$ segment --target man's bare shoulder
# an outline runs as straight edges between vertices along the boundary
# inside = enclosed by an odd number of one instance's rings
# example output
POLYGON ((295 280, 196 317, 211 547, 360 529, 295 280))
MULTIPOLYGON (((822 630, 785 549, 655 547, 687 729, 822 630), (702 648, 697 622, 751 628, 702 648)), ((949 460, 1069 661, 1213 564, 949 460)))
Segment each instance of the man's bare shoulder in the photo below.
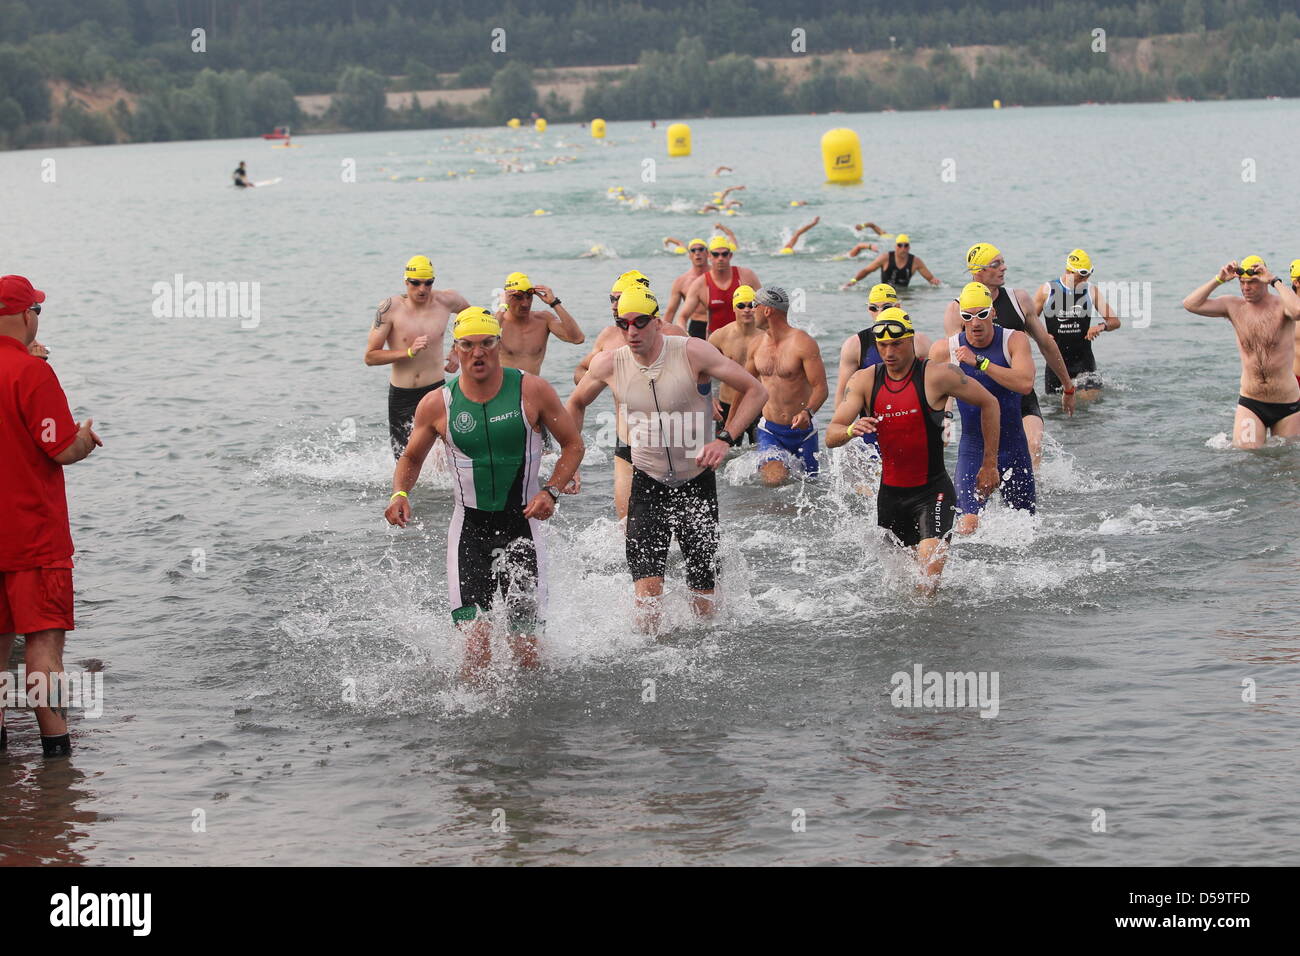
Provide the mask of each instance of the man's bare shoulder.
POLYGON ((599 352, 619 347, 623 344, 621 331, 615 325, 610 325, 603 328, 598 334, 593 345, 593 352, 599 352))
POLYGON ((593 357, 588 369, 588 374, 593 375, 597 378, 607 380, 612 376, 615 365, 617 348, 610 348, 599 352, 593 357))

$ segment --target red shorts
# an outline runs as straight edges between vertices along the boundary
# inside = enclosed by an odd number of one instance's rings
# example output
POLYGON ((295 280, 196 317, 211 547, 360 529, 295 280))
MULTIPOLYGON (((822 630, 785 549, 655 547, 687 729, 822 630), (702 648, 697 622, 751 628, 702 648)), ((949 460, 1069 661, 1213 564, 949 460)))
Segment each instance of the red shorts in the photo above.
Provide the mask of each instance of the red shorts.
POLYGON ((0 634, 28 634, 51 629, 69 631, 74 629, 72 568, 39 568, 30 570, 0 572, 0 634))

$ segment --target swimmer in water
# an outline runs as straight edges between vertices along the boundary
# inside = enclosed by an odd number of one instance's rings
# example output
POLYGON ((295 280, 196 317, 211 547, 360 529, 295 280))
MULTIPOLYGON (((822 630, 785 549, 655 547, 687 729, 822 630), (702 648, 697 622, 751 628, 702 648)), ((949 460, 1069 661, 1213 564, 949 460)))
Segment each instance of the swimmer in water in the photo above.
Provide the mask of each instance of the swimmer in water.
POLYGON ((1239 393, 1233 429, 1233 446, 1245 449, 1260 448, 1269 434, 1286 438, 1300 437, 1300 382, 1294 375, 1296 356, 1296 321, 1300 316, 1300 297, 1284 280, 1271 274, 1261 257, 1254 255, 1225 264, 1216 276, 1189 294, 1182 302, 1185 310, 1201 316, 1227 318, 1236 335, 1241 363, 1239 393), (1215 289, 1236 278, 1242 295, 1208 298, 1215 289), (1270 294, 1270 286, 1277 288, 1277 295, 1270 294))
POLYGON ((894 250, 881 253, 844 285, 843 289, 850 288, 877 269, 881 270, 881 281, 897 288, 906 288, 909 284, 914 271, 920 273, 933 287, 942 284, 929 270, 921 258, 910 252, 910 237, 906 234, 900 234, 896 237, 894 250))
MULTIPOLYGON (((747 364, 750 345, 763 333, 756 323, 757 311, 756 294, 754 289, 747 285, 741 285, 734 292, 732 301, 735 320, 712 333, 707 340, 725 355, 743 367, 747 364)), ((724 382, 714 402, 714 417, 718 430, 722 429, 736 400, 736 390, 724 382)), ((743 437, 747 436, 751 445, 757 445, 757 420, 747 428, 743 436, 738 436, 737 446, 743 442, 743 437)))
POLYGON ((565 407, 580 430, 588 407, 607 386, 627 416, 633 473, 624 546, 636 596, 638 625, 645 632, 657 631, 668 549, 676 535, 683 555, 693 611, 701 617, 713 616, 719 520, 715 472, 737 440, 731 436, 745 429, 757 417, 767 396, 763 385, 708 342, 689 337, 666 337, 657 323, 658 301, 647 289, 633 287, 621 293, 616 323, 627 343, 617 350, 598 353, 565 407), (739 397, 723 430, 713 437, 711 402, 700 389, 716 377, 735 388, 739 397))
POLYGON ((501 324, 500 361, 504 366, 523 370, 539 376, 551 335, 567 343, 582 344, 585 340, 584 333, 551 288, 543 285, 535 285, 523 272, 514 272, 507 277, 504 287, 506 298, 505 308, 497 312, 496 317, 501 324), (536 296, 552 311, 531 309, 536 296))
POLYGON ((774 486, 790 478, 789 461, 800 460, 805 477, 811 478, 818 473, 818 436, 814 417, 828 396, 828 385, 819 345, 807 332, 791 327, 788 322, 789 296, 783 288, 769 285, 757 293, 758 317, 766 323, 766 330, 753 338, 749 345, 746 370, 757 377, 769 392, 758 426, 758 448, 762 461, 758 471, 765 485, 774 486))
MULTIPOLYGON (((1102 383, 1092 349, 1093 342, 1104 332, 1118 330, 1121 323, 1101 294, 1087 279, 1093 272, 1092 260, 1083 249, 1075 249, 1067 255, 1065 271, 1060 278, 1044 284, 1035 294, 1034 307, 1041 315, 1049 333, 1057 343, 1071 377, 1071 384, 1077 388, 1077 401, 1090 401, 1099 396, 1102 383), (1093 318, 1102 320, 1094 325, 1093 318)), ((1060 393, 1064 385, 1050 368, 1045 371, 1045 392, 1050 395, 1060 393)))
POLYGON ((762 285, 752 269, 732 265, 733 244, 721 236, 714 236, 707 245, 710 261, 708 270, 689 282, 686 287, 682 312, 676 319, 678 325, 685 327, 687 318, 692 320, 687 330, 693 337, 704 338, 735 320, 732 302, 735 290, 742 284, 757 289, 762 285), (701 306, 707 309, 707 323, 695 319, 701 306))
MULTIPOLYGON (((947 339, 936 341, 929 352, 932 363, 953 363, 997 400, 1000 409, 997 463, 1003 502, 1015 509, 1035 513, 1036 489, 1033 466, 1021 415, 1021 398, 1034 388, 1035 368, 1027 334, 995 326, 993 319, 993 302, 990 290, 981 283, 971 282, 964 288, 958 301, 963 331, 947 339)), ((977 529, 980 514, 988 500, 977 493, 977 475, 984 459, 982 434, 980 428, 982 408, 959 398, 955 401, 961 416, 962 434, 958 449, 955 483, 959 511, 958 533, 971 534, 977 529)))
POLYGON ((561 492, 576 472, 585 451, 581 435, 550 383, 534 375, 502 366, 500 359, 501 325, 485 308, 466 308, 459 311, 453 333, 454 348, 461 357, 462 373, 445 388, 424 397, 417 408, 412 433, 394 472, 393 491, 384 516, 389 523, 405 529, 413 514, 409 497, 436 437, 442 437, 452 461, 454 507, 448 531, 447 556, 449 602, 454 623, 464 632, 466 641, 462 680, 480 681, 491 660, 491 624, 479 614, 492 608, 501 592, 508 614, 508 644, 519 667, 538 667, 537 635, 545 613, 546 556, 539 524, 553 516, 561 492), (549 480, 539 481, 543 429, 559 441, 562 451, 549 480))
POLYGON ((914 549, 923 578, 917 590, 931 595, 937 588, 946 559, 955 515, 955 489, 944 463, 942 436, 945 406, 950 398, 959 398, 979 408, 985 450, 976 478, 976 493, 986 499, 998 485, 999 407, 996 399, 954 365, 941 365, 916 356, 915 334, 909 315, 896 306, 879 314, 872 330, 883 363, 854 373, 826 434, 827 447, 838 447, 871 430, 877 433, 882 461, 882 478, 877 501, 877 521, 901 547, 914 549))
POLYGON ((797 229, 779 252, 779 254, 793 254, 795 251, 795 247, 803 235, 819 224, 821 218, 817 215, 813 220, 802 226, 797 229))

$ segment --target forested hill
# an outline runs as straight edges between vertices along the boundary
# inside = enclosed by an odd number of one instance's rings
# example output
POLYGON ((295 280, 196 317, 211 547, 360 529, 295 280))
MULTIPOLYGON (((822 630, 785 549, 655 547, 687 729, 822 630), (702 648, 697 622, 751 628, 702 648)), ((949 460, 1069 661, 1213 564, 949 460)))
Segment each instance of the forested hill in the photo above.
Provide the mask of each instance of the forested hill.
POLYGON ((0 142, 7 146, 250 135, 274 124, 298 120, 295 94, 337 93, 321 128, 374 128, 486 123, 536 107, 558 121, 599 112, 609 119, 656 116, 983 105, 991 95, 1007 102, 1039 103, 1225 96, 1300 95, 1300 23, 1293 0, 1151 0, 1126 4, 1077 0, 1047 5, 1013 0, 912 0, 900 5, 855 5, 808 0, 608 0, 509 2, 494 0, 4 0, 0 5, 0 142), (538 97, 533 79, 547 69, 628 65, 593 77, 575 97, 538 97), (833 54, 888 51, 909 77, 842 71, 833 54), (393 106, 385 92, 483 89, 472 103, 463 95, 393 106), (686 68, 693 81, 728 89, 750 86, 741 103, 673 83, 672 71, 686 68), (1109 56, 1146 38, 1167 38, 1153 62, 1109 56), (802 58, 808 65, 795 71, 756 66, 755 57, 802 58), (963 58, 959 50, 981 48, 978 58, 963 58))

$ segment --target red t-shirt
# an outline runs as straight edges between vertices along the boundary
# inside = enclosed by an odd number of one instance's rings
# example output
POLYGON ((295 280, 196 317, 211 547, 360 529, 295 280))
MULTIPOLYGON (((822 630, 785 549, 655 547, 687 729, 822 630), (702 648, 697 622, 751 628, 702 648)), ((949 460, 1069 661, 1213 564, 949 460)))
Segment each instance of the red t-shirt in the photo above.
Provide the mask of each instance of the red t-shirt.
POLYGON ((26 570, 44 567, 70 567, 73 552, 62 466, 53 460, 76 439, 78 428, 56 374, 46 361, 29 355, 26 346, 11 336, 0 335, 0 462, 0 572, 26 570))

